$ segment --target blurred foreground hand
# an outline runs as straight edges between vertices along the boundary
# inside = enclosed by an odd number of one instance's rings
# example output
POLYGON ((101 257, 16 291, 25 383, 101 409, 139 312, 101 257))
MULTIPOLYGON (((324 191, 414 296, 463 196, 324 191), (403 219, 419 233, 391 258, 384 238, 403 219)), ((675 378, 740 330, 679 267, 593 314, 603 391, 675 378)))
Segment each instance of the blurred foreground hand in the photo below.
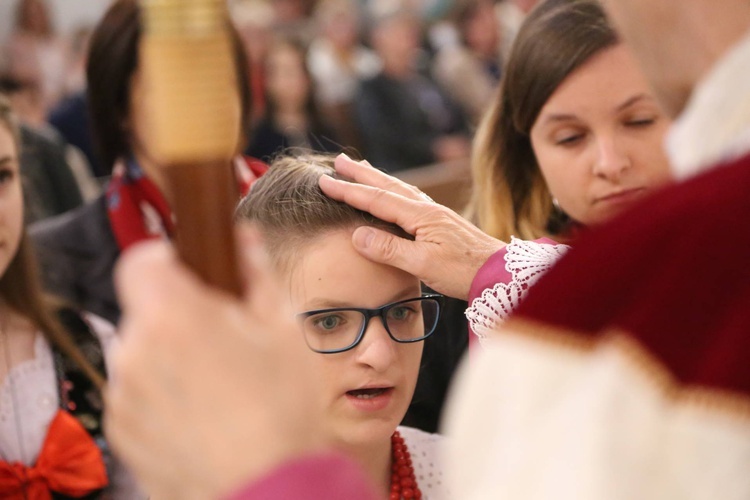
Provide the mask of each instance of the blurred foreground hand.
POLYGON ((250 228, 242 228, 239 235, 240 254, 247 286, 243 301, 205 285, 181 264, 166 243, 146 243, 123 256, 117 271, 117 286, 124 312, 121 328, 122 343, 116 351, 107 393, 106 431, 113 448, 137 476, 144 489, 155 498, 218 498, 244 482, 257 478, 285 460, 320 449, 322 437, 315 407, 317 389, 306 368, 311 359, 289 308, 288 295, 282 291, 257 235, 250 228))

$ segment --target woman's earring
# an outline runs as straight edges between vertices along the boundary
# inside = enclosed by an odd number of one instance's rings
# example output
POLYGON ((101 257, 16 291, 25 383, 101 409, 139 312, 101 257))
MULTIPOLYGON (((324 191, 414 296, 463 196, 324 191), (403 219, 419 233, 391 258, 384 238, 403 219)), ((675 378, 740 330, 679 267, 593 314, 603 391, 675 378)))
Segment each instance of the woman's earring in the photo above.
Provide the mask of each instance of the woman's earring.
POLYGON ((555 209, 561 212, 562 212, 558 199, 554 197, 552 197, 552 202, 555 209))

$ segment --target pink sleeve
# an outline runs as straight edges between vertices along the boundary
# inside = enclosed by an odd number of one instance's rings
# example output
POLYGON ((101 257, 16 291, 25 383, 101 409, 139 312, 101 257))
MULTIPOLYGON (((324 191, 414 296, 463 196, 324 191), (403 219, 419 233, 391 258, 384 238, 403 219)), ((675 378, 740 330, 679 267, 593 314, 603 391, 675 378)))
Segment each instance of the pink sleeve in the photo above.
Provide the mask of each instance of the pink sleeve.
MULTIPOLYGON (((502 282, 506 282, 510 280, 510 274, 505 268, 505 256, 507 252, 507 246, 505 246, 490 257, 478 271, 472 282, 469 292, 468 304, 471 305, 474 300, 481 295, 484 290, 488 288, 492 288, 495 284, 502 282)), ((472 330, 470 324, 469 329, 469 344, 470 348, 475 347, 478 342, 478 337, 472 330)))
MULTIPOLYGON (((492 289, 498 283, 508 283, 512 280, 512 275, 506 268, 506 257, 508 250, 507 245, 491 256, 479 270, 473 280, 469 292, 468 304, 471 305, 475 299, 481 297, 483 292, 488 289, 492 289)), ((469 326, 469 342, 471 348, 478 343, 478 337, 469 326)), ((533 241, 543 244, 558 244, 554 241, 547 238, 541 238, 533 241)))
POLYGON ((225 500, 258 500, 262 499, 307 500, 328 500, 347 499, 376 500, 377 498, 371 485, 359 468, 349 460, 338 454, 327 454, 305 457, 283 464, 262 478, 245 486, 225 500))
POLYGON ((475 299, 480 296, 485 289, 491 288, 496 284, 502 282, 506 282, 511 278, 510 274, 505 268, 505 256, 507 252, 507 246, 505 246, 490 257, 479 270, 473 280, 469 292, 469 297, 468 302, 470 303, 475 299))

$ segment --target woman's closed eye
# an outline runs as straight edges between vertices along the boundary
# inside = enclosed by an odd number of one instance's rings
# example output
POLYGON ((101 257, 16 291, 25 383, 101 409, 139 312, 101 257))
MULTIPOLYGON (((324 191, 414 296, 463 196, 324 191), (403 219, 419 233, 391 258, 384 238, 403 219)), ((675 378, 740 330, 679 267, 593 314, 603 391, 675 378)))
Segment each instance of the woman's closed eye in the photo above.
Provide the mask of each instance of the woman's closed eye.
POLYGON ((584 137, 584 133, 570 133, 568 134, 561 134, 556 136, 554 140, 555 144, 562 146, 571 146, 576 144, 580 142, 584 137))
POLYGON ((550 141, 555 145, 567 147, 575 145, 583 140, 587 132, 585 128, 578 126, 563 125, 563 126, 554 127, 550 132, 550 141))
POLYGON ((629 127, 640 128, 644 128, 654 124, 657 120, 656 117, 635 117, 625 121, 625 125, 629 127))

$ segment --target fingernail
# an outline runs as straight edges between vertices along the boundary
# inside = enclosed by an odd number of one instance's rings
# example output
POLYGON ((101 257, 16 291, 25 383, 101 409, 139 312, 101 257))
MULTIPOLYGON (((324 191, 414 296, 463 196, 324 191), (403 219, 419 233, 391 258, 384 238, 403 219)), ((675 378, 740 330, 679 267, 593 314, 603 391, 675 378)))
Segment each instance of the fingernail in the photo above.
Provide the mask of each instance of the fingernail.
POLYGON ((375 237, 375 233, 372 229, 365 227, 361 227, 354 231, 353 239, 354 245, 360 248, 366 249, 370 247, 375 237))
POLYGON ((341 151, 340 156, 342 156, 347 160, 352 161, 350 157, 344 152, 342 152, 341 151))

